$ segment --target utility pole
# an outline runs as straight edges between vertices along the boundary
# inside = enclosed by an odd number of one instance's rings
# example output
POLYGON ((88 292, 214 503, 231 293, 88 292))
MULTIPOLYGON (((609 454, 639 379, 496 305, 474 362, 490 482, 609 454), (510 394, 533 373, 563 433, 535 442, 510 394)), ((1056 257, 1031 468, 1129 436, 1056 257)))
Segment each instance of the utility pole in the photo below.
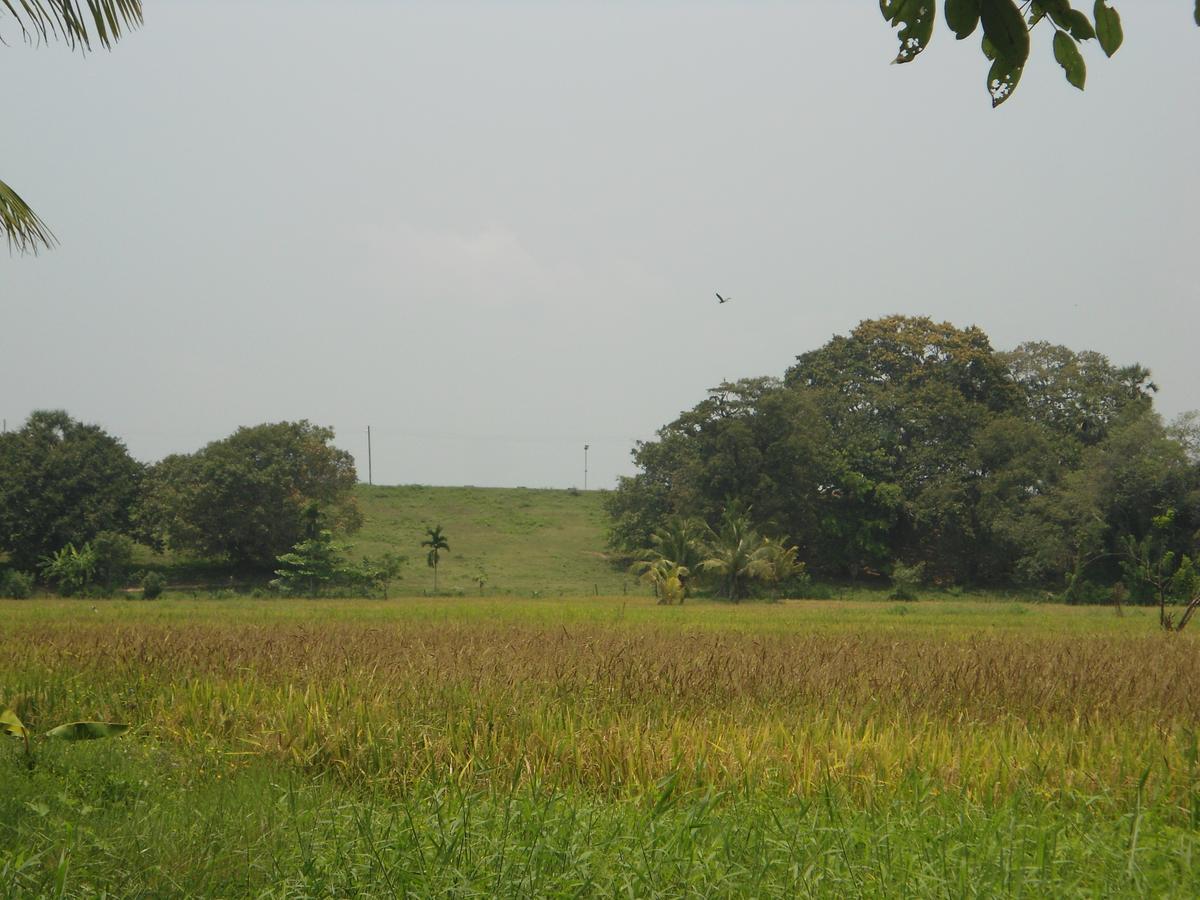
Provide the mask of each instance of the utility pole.
POLYGON ((584 470, 583 489, 587 491, 588 471, 588 460, 587 456, 590 445, 585 443, 584 448, 584 470))
POLYGON ((368 456, 368 484, 373 486, 372 455, 371 432, 371 426, 367 425, 368 456))

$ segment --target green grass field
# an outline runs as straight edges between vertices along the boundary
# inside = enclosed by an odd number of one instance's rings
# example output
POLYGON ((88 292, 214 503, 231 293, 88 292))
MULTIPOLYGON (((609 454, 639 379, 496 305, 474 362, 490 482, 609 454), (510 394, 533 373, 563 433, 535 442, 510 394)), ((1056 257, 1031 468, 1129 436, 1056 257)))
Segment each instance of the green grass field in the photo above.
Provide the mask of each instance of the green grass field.
POLYGON ((608 563, 604 553, 607 521, 602 505, 603 493, 544 489, 406 486, 392 487, 358 487, 357 496, 365 518, 364 528, 348 539, 354 546, 354 553, 376 556, 388 551, 409 557, 402 579, 396 586, 397 591, 413 594, 432 589, 432 577, 420 544, 426 528, 442 524, 452 549, 439 563, 439 592, 480 593, 475 577, 482 571, 487 577, 484 594, 559 596, 563 594, 619 594, 624 589, 635 589, 636 581, 608 563))
MULTIPOLYGON (((400 577, 390 588, 394 594, 417 595, 433 592, 433 574, 426 564, 426 552, 420 545, 427 527, 442 525, 452 550, 440 557, 438 593, 480 596, 479 574, 484 574, 483 596, 547 596, 643 593, 649 590, 607 560, 605 533, 608 521, 603 509, 603 493, 546 489, 407 486, 373 487, 359 484, 355 493, 365 518, 361 530, 337 540, 350 545, 352 559, 391 553, 408 558, 400 577)), ((153 554, 148 548, 139 546, 135 565, 163 570, 177 593, 197 594, 234 585, 243 592, 268 580, 266 574, 248 579, 243 573, 231 574, 226 563, 153 554)))
POLYGON ((658 606, 649 597, 419 597, 394 600, 107 600, 6 602, 0 649, 0 698, 37 731, 82 716, 133 722, 124 737, 85 744, 39 743, 31 766, 17 740, 0 747, 0 896, 358 896, 1195 896, 1200 889, 1200 793, 1196 729, 1200 700, 1200 645, 1191 635, 1164 636, 1149 612, 955 599, 911 603, 844 601, 658 606))

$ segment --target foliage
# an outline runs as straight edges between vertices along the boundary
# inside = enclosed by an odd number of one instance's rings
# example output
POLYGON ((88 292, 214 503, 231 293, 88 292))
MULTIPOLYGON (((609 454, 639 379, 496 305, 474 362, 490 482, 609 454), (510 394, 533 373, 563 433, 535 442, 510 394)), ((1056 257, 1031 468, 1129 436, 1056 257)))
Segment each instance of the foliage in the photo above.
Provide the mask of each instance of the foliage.
POLYGON ((899 561, 892 565, 891 576, 892 589, 888 599, 907 601, 914 601, 918 599, 917 591, 924 578, 924 564, 905 565, 899 561))
POLYGON ((691 573, 689 569, 666 558, 661 557, 657 559, 641 561, 635 564, 631 571, 639 574, 642 581, 652 585, 659 603, 665 605, 682 604, 688 595, 688 578, 691 573))
MULTIPOLYGON (((1106 56, 1112 57, 1124 40, 1119 13, 1105 0, 1095 0, 1091 19, 1084 11, 1072 7, 1070 0, 1038 0, 1020 5, 1016 0, 944 0, 946 24, 959 41, 969 37, 982 26, 982 52, 990 64, 987 76, 987 87, 994 108, 1010 97, 1017 86, 1030 52, 1030 31, 1045 21, 1053 31, 1052 48, 1054 57, 1071 86, 1084 90, 1086 66, 1079 48, 1082 43, 1095 39, 1106 56)), ((898 31, 900 47, 895 63, 910 63, 927 48, 935 28, 936 4, 925 0, 880 0, 880 9, 886 21, 898 31)), ((1200 3, 1196 4, 1195 19, 1200 25, 1200 3)))
POLYGON ((352 491, 357 479, 352 455, 331 445, 333 430, 302 421, 243 427, 224 440, 212 442, 194 454, 168 456, 149 470, 143 497, 136 513, 138 536, 150 546, 225 558, 240 565, 266 569, 312 530, 312 510, 318 510, 322 521, 335 530, 354 531, 362 522, 352 491))
POLYGON ((426 528, 426 539, 421 542, 422 547, 428 548, 426 559, 428 567, 433 569, 434 580, 433 591, 437 593, 437 579, 440 556, 441 552, 449 552, 450 547, 443 533, 441 524, 431 528, 426 528))
MULTIPOLYGON (((122 36, 123 31, 140 26, 143 17, 140 0, 66 0, 22 0, 18 3, 5 2, 0 9, 0 26, 8 19, 15 22, 26 41, 42 42, 60 39, 73 49, 89 52, 93 39, 106 49, 122 36)), ((50 248, 56 241, 48 227, 12 188, 0 180, 0 228, 6 236, 10 249, 35 252, 41 247, 50 248)), ((5 36, 0 32, 0 42, 5 36)))
POLYGON ((79 423, 62 411, 37 411, 32 414, 21 429, 0 435, 0 550, 8 551, 12 565, 29 569, 43 557, 70 543, 81 546, 102 531, 125 532, 129 529, 131 509, 138 493, 143 467, 130 457, 123 443, 96 426, 79 423))
POLYGON ((350 572, 344 557, 348 545, 334 544, 332 533, 324 528, 316 535, 296 543, 290 552, 280 555, 277 559, 280 568, 276 570, 277 578, 271 581, 271 587, 285 594, 304 594, 317 597, 320 588, 338 581, 344 582, 350 572))
MULTIPOLYGON (((115 722, 77 721, 57 726, 47 731, 44 736, 69 741, 92 740, 120 735, 129 729, 129 725, 115 722)), ((0 713, 0 731, 9 736, 23 739, 26 756, 32 761, 32 750, 31 733, 14 711, 9 708, 0 713)))
POLYGON ((1200 570, 1190 555, 1180 555, 1166 545, 1177 513, 1173 508, 1153 519, 1151 532, 1138 541, 1131 535, 1124 536, 1122 565, 1128 582, 1138 590, 1150 593, 1159 608, 1159 624, 1167 632, 1178 632, 1184 629, 1200 605, 1200 570), (1181 604, 1185 607, 1176 620, 1176 613, 1167 611, 1167 604, 1181 604))
POLYGON ((1124 535, 1145 536, 1155 510, 1169 505, 1181 510, 1170 539, 1177 545, 1200 527, 1200 468, 1190 456, 1187 419, 1167 430, 1153 409, 1154 384, 1144 366, 1116 366, 1101 354, 1032 341, 998 354, 983 331, 909 316, 861 322, 853 331, 799 357, 782 382, 766 377, 722 385, 633 452, 641 471, 622 482, 606 504, 613 523, 609 538, 627 554, 643 550, 672 517, 698 517, 714 523, 731 500, 753 507, 765 533, 796 535, 797 556, 812 572, 837 578, 879 577, 895 558, 922 564, 934 584, 1011 584, 1063 588, 1068 599, 1080 599, 1085 581, 1118 577, 1116 559, 1124 535))
POLYGON ((105 590, 110 592, 122 586, 128 579, 132 564, 134 546, 132 540, 126 535, 105 531, 98 534, 88 543, 93 555, 95 564, 93 576, 94 582, 105 590))
POLYGON ((363 556, 356 571, 351 574, 350 583, 360 585, 369 593, 377 592, 387 600, 392 582, 400 578, 403 566, 407 564, 407 557, 397 555, 389 552, 375 558, 363 556))
POLYGON ((750 510, 735 503, 730 505, 724 512, 718 529, 709 531, 706 548, 706 557, 698 564, 701 571, 715 575, 719 578, 724 593, 728 600, 736 602, 748 595, 749 582, 767 578, 772 574, 770 564, 766 558, 763 539, 754 528, 750 519, 750 510))
POLYGON ((8 569, 0 573, 0 598, 11 599, 27 599, 32 596, 35 584, 34 576, 29 573, 14 569, 8 569))
POLYGON ((145 573, 140 580, 140 585, 142 589, 142 596, 144 600, 151 600, 159 598, 167 586, 166 578, 158 572, 151 571, 145 573))
POLYGON ((64 547, 44 558, 40 567, 42 576, 64 596, 71 596, 81 592, 94 583, 98 557, 90 544, 85 544, 81 549, 69 543, 64 547))
POLYGON ((805 563, 797 559, 798 547, 787 545, 787 539, 765 538, 761 548, 761 557, 765 565, 763 572, 763 580, 770 585, 777 596, 782 593, 798 596, 806 592, 811 582, 811 578, 807 573, 805 563))

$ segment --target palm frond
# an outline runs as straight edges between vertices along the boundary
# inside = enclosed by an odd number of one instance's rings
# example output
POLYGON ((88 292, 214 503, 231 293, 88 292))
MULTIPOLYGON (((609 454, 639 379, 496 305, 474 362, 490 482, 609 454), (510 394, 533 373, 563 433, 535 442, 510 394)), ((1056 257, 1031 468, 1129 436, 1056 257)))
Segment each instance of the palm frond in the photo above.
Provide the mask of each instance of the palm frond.
POLYGON ((91 51, 94 40, 107 50, 126 32, 143 24, 142 0, 41 0, 0 0, 0 12, 6 11, 16 22, 25 41, 40 43, 61 40, 73 49, 78 48, 85 52, 91 51))
MULTIPOLYGON (((22 252, 32 252, 36 254, 39 248, 51 248, 58 241, 48 227, 14 190, 0 180, 0 228, 4 231, 10 248, 22 252)), ((0 3, 8 4, 9 0, 0 0, 0 3)))

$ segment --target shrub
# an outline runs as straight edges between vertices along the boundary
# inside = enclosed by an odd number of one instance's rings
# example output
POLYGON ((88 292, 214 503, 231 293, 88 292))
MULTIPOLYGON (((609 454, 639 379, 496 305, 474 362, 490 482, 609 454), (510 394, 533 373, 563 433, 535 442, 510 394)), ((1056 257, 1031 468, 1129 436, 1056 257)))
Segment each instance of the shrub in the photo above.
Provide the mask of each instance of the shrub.
POLYGON ((29 599, 32 595, 35 582, 32 574, 16 570, 9 570, 0 575, 0 597, 8 599, 29 599))
POLYGON ((818 583, 810 581, 800 585, 792 595, 798 599, 821 600, 828 600, 833 599, 834 595, 833 589, 827 584, 818 583))
POLYGON ((151 600, 156 599, 161 596, 166 586, 166 579, 160 573, 151 571, 144 574, 141 579, 142 597, 146 600, 151 600))
POLYGON ((43 558, 41 565, 41 574, 64 596, 73 596, 93 584, 96 566, 96 560, 94 551, 90 544, 85 544, 82 549, 77 549, 71 542, 55 553, 43 558))
POLYGON ((893 589, 888 599, 906 601, 914 601, 918 599, 917 590, 922 580, 924 573, 924 562, 918 563, 911 566, 907 566, 897 561, 893 566, 891 577, 893 589))
POLYGON ((133 543, 130 538, 122 534, 108 531, 98 533, 89 543, 95 562, 93 577, 94 583, 109 591, 123 586, 129 578, 133 554, 133 543))

